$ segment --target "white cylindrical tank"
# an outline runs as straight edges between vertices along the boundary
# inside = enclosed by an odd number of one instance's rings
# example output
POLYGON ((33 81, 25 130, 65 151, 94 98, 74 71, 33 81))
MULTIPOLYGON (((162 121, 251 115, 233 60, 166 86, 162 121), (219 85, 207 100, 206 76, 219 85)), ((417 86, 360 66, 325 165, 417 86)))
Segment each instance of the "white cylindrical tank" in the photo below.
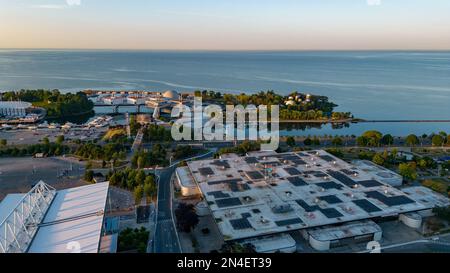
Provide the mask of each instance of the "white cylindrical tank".
POLYGON ((309 242, 311 246, 312 247, 316 250, 321 251, 325 251, 330 249, 330 241, 326 240, 327 241, 321 241, 316 239, 312 236, 309 236, 309 242))
POLYGON ((422 223, 422 217, 417 213, 408 213, 404 214, 400 214, 399 219, 400 221, 409 227, 417 229, 421 227, 422 223))
POLYGON ((195 207, 197 215, 200 216, 206 216, 210 214, 210 211, 206 202, 207 201, 204 201, 197 203, 195 207))

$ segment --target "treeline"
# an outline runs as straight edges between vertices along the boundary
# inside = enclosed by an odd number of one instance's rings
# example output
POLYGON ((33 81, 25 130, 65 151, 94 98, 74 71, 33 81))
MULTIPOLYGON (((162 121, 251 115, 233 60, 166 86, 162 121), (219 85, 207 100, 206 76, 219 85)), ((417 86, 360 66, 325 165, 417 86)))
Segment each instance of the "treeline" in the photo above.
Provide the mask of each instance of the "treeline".
POLYGON ((197 155, 197 151, 193 149, 190 145, 177 145, 175 149, 173 151, 173 158, 176 159, 182 159, 190 157, 195 155, 196 153, 197 155))
POLYGON ((264 92, 264 91, 254 94, 248 94, 242 93, 237 95, 231 94, 223 94, 219 92, 203 90, 205 91, 195 91, 195 96, 201 96, 203 101, 217 103, 224 105, 244 105, 244 106, 252 104, 257 106, 262 105, 280 105, 280 120, 313 120, 328 119, 330 118, 336 120, 353 118, 351 112, 332 112, 337 105, 329 101, 328 97, 324 96, 310 95, 298 92, 294 92, 286 96, 284 96, 277 94, 272 90, 264 92))
POLYGON ((139 129, 143 128, 144 140, 145 141, 172 141, 171 131, 167 129, 163 126, 152 124, 147 125, 144 127, 136 121, 136 117, 132 114, 130 117, 130 130, 132 135, 136 135, 139 129))
POLYGON ((82 92, 77 92, 76 94, 70 93, 63 94, 57 89, 51 91, 49 90, 37 89, 39 90, 21 90, 16 92, 14 91, 7 92, 2 95, 2 99, 6 101, 9 100, 19 100, 29 102, 33 104, 33 106, 41 107, 47 110, 47 118, 59 118, 78 115, 88 113, 93 111, 94 103, 82 92))
POLYGON ((284 98, 283 96, 277 94, 273 91, 261 92, 254 94, 249 94, 242 93, 237 95, 233 94, 221 94, 220 92, 210 91, 205 90, 201 91, 198 90, 194 92, 197 97, 201 96, 203 101, 218 103, 226 105, 236 105, 240 104, 245 106, 251 104, 258 106, 259 105, 278 105, 283 104, 284 98))
POLYGON ((167 151, 163 146, 159 144, 156 144, 152 146, 151 150, 145 151, 146 150, 141 150, 133 154, 133 156, 131 160, 132 167, 137 168, 144 168, 154 166, 156 165, 161 166, 167 166, 169 162, 167 159, 167 151))
POLYGON ((215 155, 215 157, 218 157, 223 154, 234 153, 241 155, 245 155, 248 152, 252 151, 256 151, 260 149, 260 143, 255 141, 245 141, 235 147, 229 147, 221 148, 215 155))
POLYGON ((127 228, 119 233, 118 240, 118 247, 117 252, 125 252, 136 251, 139 253, 146 253, 147 248, 147 244, 149 237, 149 232, 144 226, 139 229, 135 228, 136 229, 127 228))
POLYGON ((84 159, 97 160, 103 160, 108 161, 122 159, 126 159, 126 148, 123 144, 119 143, 108 143, 103 146, 90 142, 86 143, 81 143, 75 151, 74 154, 84 159))
POLYGON ((140 203, 141 199, 145 197, 153 198, 157 193, 157 186, 155 178, 153 174, 146 174, 143 170, 139 170, 133 169, 129 167, 123 170, 118 170, 111 172, 107 174, 107 178, 111 185, 125 189, 133 192, 135 199, 136 203, 140 203))
MULTIPOLYGON (((384 135, 380 132, 375 130, 371 130, 363 133, 361 136, 357 137, 356 142, 359 146, 376 147, 382 145, 392 145, 394 142, 394 137, 389 134, 384 135)), ((450 135, 442 131, 437 134, 432 134, 430 135, 424 134, 420 137, 414 134, 408 135, 405 139, 405 144, 409 146, 416 146, 422 143, 426 140, 430 140, 433 146, 439 146, 450 145, 450 135)))
POLYGON ((47 156, 58 156, 66 154, 72 152, 69 146, 56 143, 45 143, 43 144, 33 144, 22 148, 14 147, 7 147, 0 149, 0 156, 9 157, 34 156, 35 154, 42 153, 47 156))

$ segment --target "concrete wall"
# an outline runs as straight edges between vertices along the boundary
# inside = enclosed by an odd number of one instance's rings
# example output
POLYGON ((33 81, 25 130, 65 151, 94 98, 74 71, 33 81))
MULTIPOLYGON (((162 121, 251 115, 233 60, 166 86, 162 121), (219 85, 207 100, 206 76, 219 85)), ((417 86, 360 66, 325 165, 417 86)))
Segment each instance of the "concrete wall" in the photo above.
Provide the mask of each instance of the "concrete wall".
POLYGON ((417 229, 421 227, 422 223, 422 218, 419 214, 415 213, 409 213, 405 214, 401 214, 399 217, 399 220, 407 226, 412 228, 417 229))
POLYGON ((316 250, 321 251, 325 251, 330 249, 330 241, 320 241, 315 239, 314 237, 310 236, 309 237, 309 242, 311 246, 312 247, 316 250))

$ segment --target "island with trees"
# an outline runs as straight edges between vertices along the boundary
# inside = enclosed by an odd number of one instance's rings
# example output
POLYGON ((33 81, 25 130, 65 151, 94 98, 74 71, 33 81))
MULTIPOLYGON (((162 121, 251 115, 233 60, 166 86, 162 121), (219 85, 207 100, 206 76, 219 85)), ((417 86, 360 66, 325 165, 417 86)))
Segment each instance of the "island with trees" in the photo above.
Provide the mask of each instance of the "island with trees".
POLYGON ((297 92, 293 92, 286 96, 280 95, 271 90, 254 94, 248 94, 242 93, 237 95, 233 94, 223 94, 219 92, 203 90, 205 91, 195 91, 194 96, 201 97, 204 102, 218 104, 223 106, 228 105, 241 105, 246 106, 252 104, 256 106, 262 105, 266 105, 270 108, 271 105, 280 105, 280 122, 302 122, 300 121, 325 123, 328 122, 351 122, 356 120, 350 112, 338 112, 333 110, 339 105, 329 101, 328 97, 297 92))

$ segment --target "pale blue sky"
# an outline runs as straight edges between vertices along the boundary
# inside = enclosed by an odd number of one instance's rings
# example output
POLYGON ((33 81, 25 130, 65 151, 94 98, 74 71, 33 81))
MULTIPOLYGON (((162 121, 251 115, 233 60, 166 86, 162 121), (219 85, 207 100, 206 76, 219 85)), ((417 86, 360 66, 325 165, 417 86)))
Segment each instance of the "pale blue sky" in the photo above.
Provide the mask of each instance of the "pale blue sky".
POLYGON ((81 0, 79 6, 75 0, 0 0, 0 48, 104 48, 127 49, 175 49, 246 50, 361 49, 450 49, 450 0, 380 0, 381 5, 369 5, 370 0, 81 0), (70 6, 67 2, 75 3, 70 6))

